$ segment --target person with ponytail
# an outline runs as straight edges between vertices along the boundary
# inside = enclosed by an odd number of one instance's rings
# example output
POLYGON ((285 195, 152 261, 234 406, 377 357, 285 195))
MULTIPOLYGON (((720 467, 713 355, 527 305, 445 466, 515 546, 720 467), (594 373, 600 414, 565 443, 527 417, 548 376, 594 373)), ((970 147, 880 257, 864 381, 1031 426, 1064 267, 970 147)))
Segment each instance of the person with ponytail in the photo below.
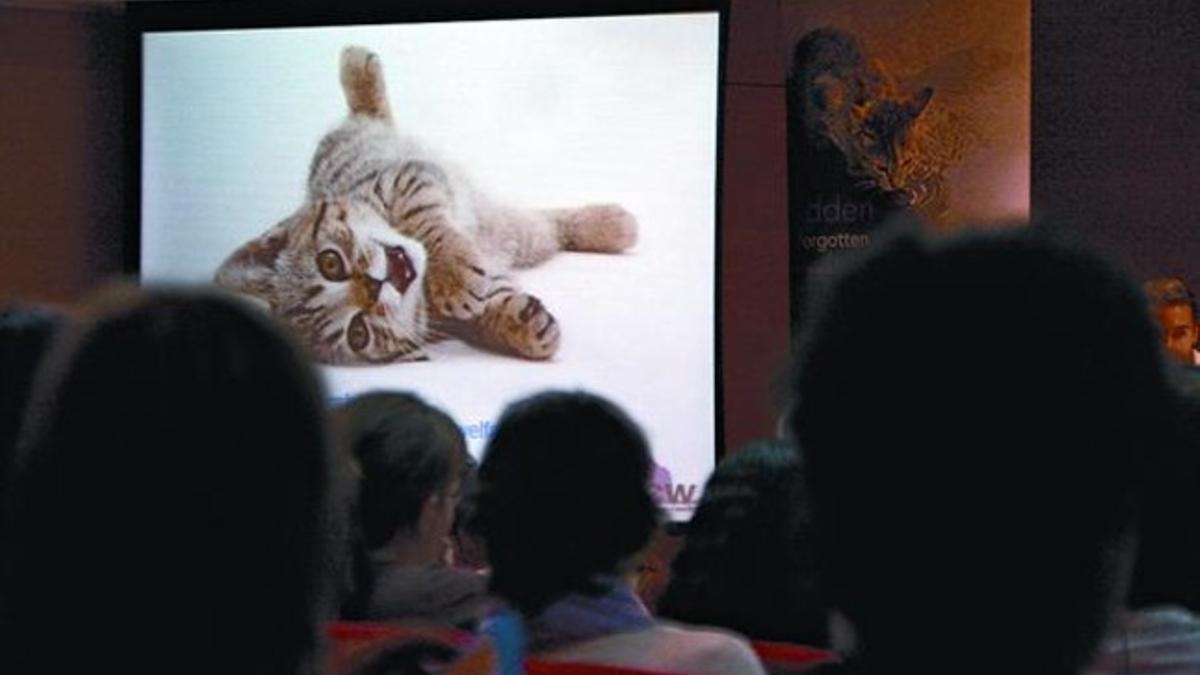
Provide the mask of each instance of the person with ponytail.
POLYGON ((406 621, 470 628, 476 624, 485 594, 486 580, 482 575, 446 565, 448 539, 464 480, 472 465, 461 430, 447 414, 408 393, 375 392, 361 395, 337 411, 336 418, 343 448, 348 453, 357 485, 351 507, 353 566, 352 589, 341 606, 344 620, 406 621))

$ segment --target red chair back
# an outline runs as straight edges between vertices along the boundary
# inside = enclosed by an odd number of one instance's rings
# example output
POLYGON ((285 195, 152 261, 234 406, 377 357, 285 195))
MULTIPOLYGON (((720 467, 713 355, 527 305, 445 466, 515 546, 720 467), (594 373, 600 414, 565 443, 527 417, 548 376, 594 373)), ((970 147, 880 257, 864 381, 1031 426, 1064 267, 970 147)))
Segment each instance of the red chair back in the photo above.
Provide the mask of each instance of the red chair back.
POLYGON ((327 624, 325 630, 327 645, 324 674, 329 675, 342 675, 350 672, 368 657, 392 646, 415 640, 433 642, 457 649, 462 649, 475 639, 471 633, 451 628, 432 627, 385 623, 340 621, 327 624))
MULTIPOLYGON (((338 621, 327 624, 325 631, 328 642, 325 673, 329 675, 342 675, 351 671, 368 657, 390 647, 412 640, 430 641, 463 650, 475 642, 475 635, 458 629, 386 623, 338 621)), ((751 646, 768 671, 774 673, 800 673, 841 660, 835 652, 798 644, 763 641, 752 641, 751 646)), ((668 672, 598 664, 548 660, 532 658, 525 661, 526 675, 674 675, 668 672)))
POLYGON ((840 657, 836 652, 793 643, 762 641, 751 641, 751 646, 763 664, 765 669, 774 674, 793 673, 802 673, 826 664, 840 662, 840 657))
POLYGON ((526 659, 524 663, 526 675, 681 675, 665 671, 649 670, 599 664, 562 661, 553 661, 538 659, 526 659))

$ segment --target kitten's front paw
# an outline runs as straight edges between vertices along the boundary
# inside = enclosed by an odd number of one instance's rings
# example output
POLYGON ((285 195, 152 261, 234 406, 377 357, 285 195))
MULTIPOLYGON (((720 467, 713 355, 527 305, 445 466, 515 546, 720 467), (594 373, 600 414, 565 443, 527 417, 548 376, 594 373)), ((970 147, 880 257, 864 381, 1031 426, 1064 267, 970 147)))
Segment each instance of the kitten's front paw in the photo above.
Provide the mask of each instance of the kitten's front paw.
POLYGON ((429 265, 426 278, 426 288, 432 310, 441 317, 465 320, 476 318, 482 314, 490 289, 490 280, 485 270, 473 256, 461 255, 451 255, 443 258, 434 258, 429 265))
POLYGON ((491 307, 484 318, 484 330, 488 337, 501 348, 528 359, 543 360, 551 358, 557 351, 561 336, 558 323, 537 297, 525 293, 517 292, 507 297, 500 303, 491 307))

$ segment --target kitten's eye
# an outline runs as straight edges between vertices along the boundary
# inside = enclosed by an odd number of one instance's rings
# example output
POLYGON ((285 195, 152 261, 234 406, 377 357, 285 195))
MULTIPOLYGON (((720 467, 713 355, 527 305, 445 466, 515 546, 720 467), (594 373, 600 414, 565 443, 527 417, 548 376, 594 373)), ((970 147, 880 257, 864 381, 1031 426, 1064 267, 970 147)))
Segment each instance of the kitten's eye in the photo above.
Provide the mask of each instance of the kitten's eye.
POLYGON ((329 281, 345 281, 348 277, 342 257, 335 251, 328 249, 319 253, 316 258, 316 263, 320 274, 329 281))
POLYGON ((347 338, 350 348, 356 352, 362 351, 368 345, 370 338, 370 334, 362 314, 358 313, 351 321, 347 330, 347 338))

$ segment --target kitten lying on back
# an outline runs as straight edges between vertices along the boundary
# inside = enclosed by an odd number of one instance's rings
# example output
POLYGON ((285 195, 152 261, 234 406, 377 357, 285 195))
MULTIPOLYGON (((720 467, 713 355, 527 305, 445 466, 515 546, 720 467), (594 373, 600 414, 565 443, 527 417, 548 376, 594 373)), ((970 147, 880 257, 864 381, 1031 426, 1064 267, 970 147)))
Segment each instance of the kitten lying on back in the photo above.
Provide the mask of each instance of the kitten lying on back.
POLYGON ((360 47, 347 47, 341 57, 341 83, 351 115, 321 140, 311 163, 307 205, 237 250, 217 269, 217 284, 260 298, 306 337, 318 361, 331 364, 383 363, 424 359, 423 347, 438 331, 495 351, 531 359, 549 359, 559 347, 560 331, 554 318, 536 297, 523 291, 504 272, 539 264, 561 250, 619 253, 636 243, 637 220, 619 205, 606 204, 567 209, 529 210, 512 208, 490 201, 452 168, 395 131, 378 56, 360 47))

